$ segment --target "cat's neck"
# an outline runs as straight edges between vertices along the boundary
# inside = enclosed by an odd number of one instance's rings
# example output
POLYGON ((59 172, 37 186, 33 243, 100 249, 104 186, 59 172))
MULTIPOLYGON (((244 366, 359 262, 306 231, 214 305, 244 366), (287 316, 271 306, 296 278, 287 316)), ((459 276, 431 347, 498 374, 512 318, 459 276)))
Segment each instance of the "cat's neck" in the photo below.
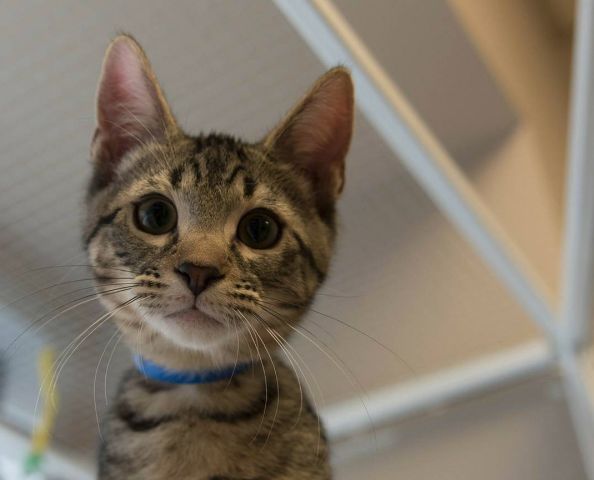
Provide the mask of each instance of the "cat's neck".
POLYGON ((232 373, 228 377, 209 382, 194 384, 179 383, 165 381, 148 376, 136 367, 130 378, 135 378, 134 382, 144 391, 150 394, 170 392, 173 397, 177 397, 180 402, 195 406, 197 403, 212 402, 211 408, 217 406, 217 402, 222 400, 235 403, 238 390, 242 390, 242 398, 258 397, 263 392, 272 397, 275 390, 281 372, 285 370, 285 366, 275 360, 273 364, 269 358, 249 364, 245 368, 232 373), (186 393, 180 396, 181 391, 186 393))
POLYGON ((171 371, 199 371, 220 370, 232 367, 235 365, 251 363, 255 361, 260 362, 259 358, 252 357, 254 348, 237 348, 237 345, 230 345, 226 343, 219 345, 209 346, 202 349, 190 349, 179 346, 169 341, 160 335, 153 334, 147 326, 143 331, 143 338, 139 338, 138 332, 132 329, 121 328, 124 334, 124 338, 133 356, 138 356, 171 371))

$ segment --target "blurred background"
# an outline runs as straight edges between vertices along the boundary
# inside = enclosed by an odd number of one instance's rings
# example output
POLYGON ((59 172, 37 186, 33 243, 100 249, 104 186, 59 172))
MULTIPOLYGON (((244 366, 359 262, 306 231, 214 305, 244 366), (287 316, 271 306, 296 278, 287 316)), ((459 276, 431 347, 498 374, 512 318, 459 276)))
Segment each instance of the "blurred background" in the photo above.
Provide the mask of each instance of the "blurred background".
MULTIPOLYGON (((51 285, 90 277, 83 267, 43 269, 39 267, 87 263, 80 246, 81 203, 89 170, 89 145, 94 126, 94 95, 104 49, 113 35, 122 30, 133 34, 144 46, 181 125, 191 132, 224 130, 256 141, 272 126, 325 68, 273 3, 266 0, 95 1, 25 1, 0 4, 0 306, 0 438, 0 461, 7 473, 28 451, 27 439, 38 417, 37 354, 46 345, 62 351, 102 310, 93 300, 56 316, 60 306, 81 296, 92 282, 51 285), (21 333, 42 315, 45 321, 21 333)), ((335 0, 338 7, 456 161, 556 298, 559 287, 569 83, 574 16, 573 0, 335 0)), ((525 313, 419 187, 360 113, 347 166, 347 185, 340 205, 341 233, 332 272, 308 319, 309 327, 343 360, 357 381, 348 378, 315 347, 295 337, 293 342, 322 387, 311 392, 320 410, 349 399, 365 399, 366 392, 410 382, 539 339, 540 334, 525 313), (379 340, 399 355, 396 359, 368 338, 323 315, 339 318, 379 340)), ((376 425, 376 438, 355 437, 337 442, 334 459, 336 479, 545 480, 586 479, 559 380, 553 372, 546 374, 386 425, 376 425)), ((54 478, 79 478, 83 471, 93 473, 98 436, 96 411, 100 417, 122 371, 131 364, 125 346, 116 344, 110 325, 92 333, 66 363, 59 377, 59 411, 52 441, 54 478)))

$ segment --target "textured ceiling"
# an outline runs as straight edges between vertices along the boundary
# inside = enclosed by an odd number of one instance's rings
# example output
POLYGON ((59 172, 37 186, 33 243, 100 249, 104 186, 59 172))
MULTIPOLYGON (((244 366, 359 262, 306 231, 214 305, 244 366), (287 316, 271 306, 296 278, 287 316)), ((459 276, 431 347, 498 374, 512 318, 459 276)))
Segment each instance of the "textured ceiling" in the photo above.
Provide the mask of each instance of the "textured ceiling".
MULTIPOLYGON (((180 121, 190 131, 221 129, 253 139, 263 134, 324 69, 272 4, 262 0, 246 2, 192 1, 161 2, 140 0, 123 2, 34 1, 3 3, 0 13, 0 303, 9 304, 0 310, 1 344, 11 345, 5 356, 2 411, 5 420, 24 429, 30 424, 38 390, 35 375, 35 354, 41 345, 50 344, 60 351, 102 313, 92 300, 53 318, 56 308, 90 293, 90 281, 72 282, 90 276, 85 268, 43 268, 55 265, 85 264, 79 241, 80 207, 84 184, 89 173, 88 147, 94 124, 94 93, 103 52, 109 38, 120 29, 133 33, 143 43, 180 121), (45 313, 45 317, 13 343, 21 331, 45 313)), ((347 186, 341 206, 341 235, 334 269, 315 308, 367 332, 397 352, 401 359, 394 359, 371 340, 316 312, 309 316, 310 327, 345 363, 358 380, 349 380, 315 347, 296 338, 295 344, 323 387, 323 403, 362 394, 356 383, 367 389, 396 382, 424 373, 518 342, 535 334, 522 312, 406 173, 361 116, 349 159, 347 186)), ((96 410, 103 411, 105 383, 109 392, 128 361, 125 347, 117 347, 106 379, 105 369, 115 344, 110 326, 95 331, 69 360, 60 377, 61 407, 56 439, 81 455, 92 455, 97 435, 96 410)), ((495 125, 508 118, 504 107, 495 125)))

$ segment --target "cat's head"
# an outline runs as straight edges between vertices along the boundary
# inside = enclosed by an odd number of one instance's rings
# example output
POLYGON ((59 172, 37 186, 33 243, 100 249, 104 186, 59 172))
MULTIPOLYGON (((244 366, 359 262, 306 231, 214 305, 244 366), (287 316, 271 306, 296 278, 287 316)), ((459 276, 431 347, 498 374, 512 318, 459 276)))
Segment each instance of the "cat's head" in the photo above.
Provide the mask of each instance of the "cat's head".
POLYGON ((106 52, 97 95, 97 126, 92 145, 94 169, 87 200, 85 240, 103 300, 130 345, 149 357, 179 367, 198 360, 219 364, 254 355, 265 343, 269 348, 292 332, 327 273, 335 235, 335 202, 344 185, 344 161, 350 142, 353 118, 353 86, 348 72, 342 68, 332 69, 318 80, 309 92, 262 141, 251 143, 221 134, 190 136, 179 128, 141 46, 131 37, 123 35, 113 41, 106 52))

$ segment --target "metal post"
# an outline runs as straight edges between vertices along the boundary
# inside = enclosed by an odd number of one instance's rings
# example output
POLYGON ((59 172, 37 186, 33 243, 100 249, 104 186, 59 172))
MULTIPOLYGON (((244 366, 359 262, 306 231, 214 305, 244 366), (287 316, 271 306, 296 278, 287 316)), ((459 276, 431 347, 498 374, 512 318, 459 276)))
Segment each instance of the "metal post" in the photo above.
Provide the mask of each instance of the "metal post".
POLYGON ((589 479, 594 480, 594 417, 593 390, 591 381, 586 376, 587 374, 592 375, 591 369, 586 369, 582 358, 571 353, 569 354, 563 354, 560 360, 560 365, 569 408, 585 469, 589 479))
POLYGON ((562 325, 568 341, 579 346, 588 340, 592 314, 592 297, 594 293, 594 120, 594 31, 594 2, 590 0, 583 0, 579 2, 573 62, 573 77, 569 139, 569 153, 566 195, 566 217, 561 313, 562 325))
POLYGON ((594 283, 594 130, 594 33, 594 0, 581 0, 578 5, 573 61, 573 68, 567 188, 566 193, 566 218, 564 256, 560 316, 561 321, 558 339, 560 362, 571 415, 588 477, 594 480, 594 389, 589 378, 592 374, 582 358, 591 350, 592 299, 594 283))

